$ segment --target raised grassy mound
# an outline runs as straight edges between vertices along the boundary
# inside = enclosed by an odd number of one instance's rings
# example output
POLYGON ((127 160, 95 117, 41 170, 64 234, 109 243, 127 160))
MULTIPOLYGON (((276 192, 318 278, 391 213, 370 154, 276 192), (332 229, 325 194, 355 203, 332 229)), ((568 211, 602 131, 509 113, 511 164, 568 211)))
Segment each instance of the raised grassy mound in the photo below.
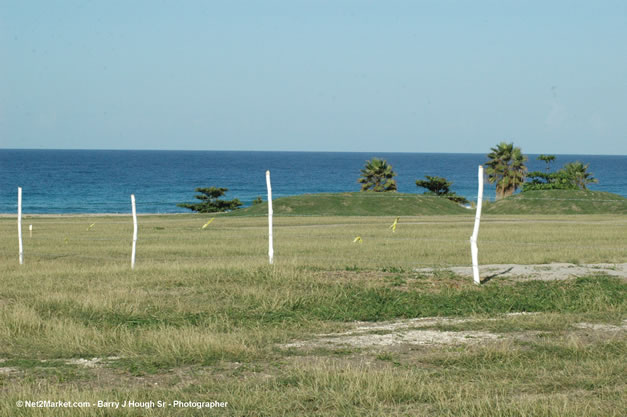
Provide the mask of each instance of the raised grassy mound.
MULTIPOLYGON (((471 210, 466 209, 446 198, 411 194, 395 193, 354 192, 352 193, 333 193, 311 194, 279 198, 273 201, 273 208, 274 214, 279 216, 298 215, 341 216, 402 216, 425 215, 458 214, 471 214, 471 210)), ((267 202, 232 212, 230 215, 239 216, 267 216, 267 202)))
POLYGON ((627 214, 627 199, 619 195, 607 192, 574 190, 538 190, 520 193, 496 202, 488 203, 485 207, 485 212, 492 214, 627 214))

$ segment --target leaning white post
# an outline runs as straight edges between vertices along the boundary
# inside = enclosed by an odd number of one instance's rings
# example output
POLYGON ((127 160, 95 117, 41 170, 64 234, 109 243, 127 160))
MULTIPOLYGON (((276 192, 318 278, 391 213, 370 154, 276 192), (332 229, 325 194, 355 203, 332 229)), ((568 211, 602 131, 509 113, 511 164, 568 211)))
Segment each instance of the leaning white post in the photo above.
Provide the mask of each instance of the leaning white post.
POLYGON ((482 207, 483 189, 483 167, 479 165, 478 172, 478 194, 476 212, 475 221, 474 226, 473 233, 470 239, 471 247, 471 251, 473 274, 474 284, 480 284, 480 279, 478 261, 478 255, 477 238, 479 230, 480 223, 480 219, 482 207))
POLYGON ((134 269, 135 264, 136 252, 137 232, 138 232, 136 211, 135 198, 134 194, 132 194, 131 197, 132 208, 133 222, 133 234, 132 251, 131 264, 131 268, 134 269))
POLYGON ((270 177, 270 173, 269 169, 266 173, 266 180, 268 196, 268 216, 269 238, 269 249, 268 253, 269 259, 269 263, 273 265, 273 217, 272 198, 272 194, 270 177))
POLYGON ((23 252, 22 229, 22 188, 18 186, 18 216, 17 220, 18 226, 19 253, 19 264, 22 265, 23 263, 23 252))

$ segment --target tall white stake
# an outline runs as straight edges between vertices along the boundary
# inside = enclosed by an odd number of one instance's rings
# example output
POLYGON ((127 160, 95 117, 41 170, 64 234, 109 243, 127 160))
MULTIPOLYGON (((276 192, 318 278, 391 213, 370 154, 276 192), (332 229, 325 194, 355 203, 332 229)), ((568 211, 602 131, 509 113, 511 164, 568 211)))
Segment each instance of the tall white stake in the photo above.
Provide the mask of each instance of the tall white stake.
POLYGON ((23 252, 22 229, 22 188, 18 186, 18 216, 17 220, 18 226, 19 253, 19 264, 22 265, 23 263, 23 252))
POLYGON ((482 208, 483 188, 483 167, 479 165, 478 174, 478 194, 476 212, 474 227, 472 236, 470 237, 473 274, 474 284, 480 284, 480 279, 478 261, 478 254, 477 239, 479 230, 481 213, 482 208))
POLYGON ((268 215, 269 237, 269 249, 268 253, 269 259, 269 263, 273 265, 273 217, 272 198, 272 194, 270 177, 270 173, 269 169, 266 173, 266 180, 268 196, 268 215))
POLYGON ((135 197, 133 193, 131 196, 132 209, 133 221, 133 233, 132 252, 131 265, 132 269, 134 269, 135 263, 136 253, 137 231, 138 233, 137 220, 136 210, 135 197))

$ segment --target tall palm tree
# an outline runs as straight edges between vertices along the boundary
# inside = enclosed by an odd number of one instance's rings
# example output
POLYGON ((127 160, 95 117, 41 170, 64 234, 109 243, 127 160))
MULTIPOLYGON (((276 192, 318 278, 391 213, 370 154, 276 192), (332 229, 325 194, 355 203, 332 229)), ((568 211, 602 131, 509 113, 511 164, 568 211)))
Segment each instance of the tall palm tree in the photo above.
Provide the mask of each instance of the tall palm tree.
POLYGON ((571 162, 564 165, 563 170, 570 182, 583 190, 587 190, 587 184, 598 183, 598 180, 592 176, 593 174, 587 171, 590 164, 584 164, 579 161, 575 162, 571 162))
POLYGON ((362 184, 361 191, 373 191, 377 192, 396 191, 397 187, 396 181, 393 179, 397 174, 392 170, 392 166, 388 164, 386 160, 374 158, 370 161, 366 161, 366 165, 361 171, 361 175, 357 182, 362 184))
POLYGON ((527 161, 527 157, 523 155, 519 147, 514 147, 513 143, 500 142, 496 147, 491 148, 492 152, 487 155, 489 160, 486 164, 486 171, 489 183, 496 183, 496 197, 499 199, 512 195, 518 187, 523 184, 527 173, 527 168, 524 163, 527 161))

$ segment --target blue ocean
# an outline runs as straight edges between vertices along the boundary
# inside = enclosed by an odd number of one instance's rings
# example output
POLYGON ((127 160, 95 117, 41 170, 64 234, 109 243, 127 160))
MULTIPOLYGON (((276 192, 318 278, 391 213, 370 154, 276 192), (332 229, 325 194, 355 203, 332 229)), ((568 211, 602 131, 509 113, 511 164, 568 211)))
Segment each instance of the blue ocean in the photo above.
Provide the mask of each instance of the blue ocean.
MULTIPOLYGON (((453 182, 452 190, 472 200, 477 198, 477 166, 486 161, 486 154, 406 153, 264 152, 233 151, 23 150, 0 150, 0 213, 15 213, 17 205, 17 186, 23 187, 23 213, 130 213, 130 194, 136 194, 138 213, 176 213, 189 211, 176 206, 182 202, 194 202, 195 187, 219 186, 229 188, 226 199, 238 198, 247 206, 258 196, 266 199, 265 171, 270 169, 274 198, 309 193, 360 191, 357 180, 366 160, 376 157, 387 159, 397 174, 398 192, 421 194, 424 190, 416 187, 415 181, 427 175, 442 176, 453 182)), ((593 190, 607 191, 627 197, 627 156, 569 155, 558 155, 554 167, 559 168, 565 163, 578 160, 590 164, 589 169, 600 182, 589 187, 593 190)), ((537 155, 528 155, 528 170, 545 170, 544 162, 535 160, 537 155)), ((487 184, 485 191, 487 197, 495 198, 495 186, 487 184)))

